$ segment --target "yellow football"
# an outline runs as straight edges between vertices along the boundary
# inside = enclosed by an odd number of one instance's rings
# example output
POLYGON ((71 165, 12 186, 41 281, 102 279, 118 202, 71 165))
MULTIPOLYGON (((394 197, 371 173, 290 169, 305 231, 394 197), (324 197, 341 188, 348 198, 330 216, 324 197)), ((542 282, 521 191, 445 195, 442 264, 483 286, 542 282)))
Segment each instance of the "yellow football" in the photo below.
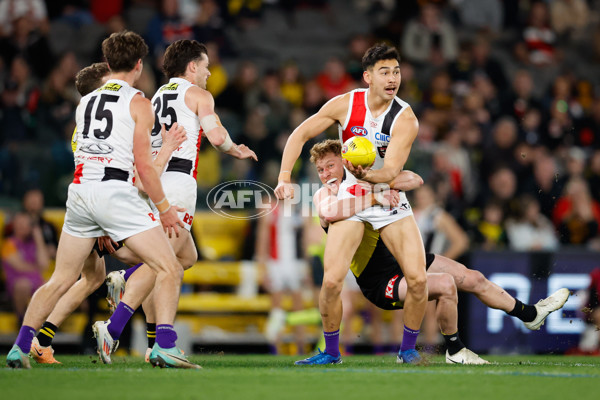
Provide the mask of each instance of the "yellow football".
POLYGON ((364 137, 358 136, 353 136, 344 142, 342 146, 342 157, 352 163, 355 167, 360 166, 364 168, 371 166, 374 162, 376 157, 376 151, 375 147, 371 141, 364 137))

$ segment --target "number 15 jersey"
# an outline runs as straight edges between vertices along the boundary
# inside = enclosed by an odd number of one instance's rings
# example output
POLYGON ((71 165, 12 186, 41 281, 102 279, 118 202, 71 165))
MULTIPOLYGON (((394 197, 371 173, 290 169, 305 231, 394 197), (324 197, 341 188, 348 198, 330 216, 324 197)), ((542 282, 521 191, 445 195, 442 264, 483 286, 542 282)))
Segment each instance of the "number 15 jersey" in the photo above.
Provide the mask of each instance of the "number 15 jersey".
POLYGON ((84 183, 90 181, 105 181, 114 179, 132 183, 134 160, 133 151, 133 139, 135 124, 130 112, 130 103, 135 95, 142 92, 130 86, 126 81, 111 79, 106 84, 85 96, 81 100, 76 111, 77 136, 76 141, 75 162, 76 166, 73 183, 84 183))

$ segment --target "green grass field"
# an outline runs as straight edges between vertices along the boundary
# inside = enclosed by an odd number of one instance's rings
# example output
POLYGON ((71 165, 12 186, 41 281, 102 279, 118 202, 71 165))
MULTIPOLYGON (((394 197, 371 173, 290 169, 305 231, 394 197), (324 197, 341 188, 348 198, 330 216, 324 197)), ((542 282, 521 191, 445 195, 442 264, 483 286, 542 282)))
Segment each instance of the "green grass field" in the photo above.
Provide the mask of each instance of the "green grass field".
MULTIPOLYGON (((301 367, 292 365, 295 358, 280 356, 257 355, 249 356, 223 355, 190 356, 190 359, 203 365, 203 370, 162 370, 143 363, 139 358, 115 357, 113 365, 101 365, 95 356, 57 356, 64 364, 59 366, 33 365, 33 370, 20 370, 0 369, 0 399, 22 399, 39 398, 56 400, 77 399, 309 399, 428 399, 450 400, 455 399, 509 399, 562 399, 569 400, 600 399, 600 357, 532 356, 501 356, 485 357, 495 364, 487 366, 446 365, 442 357, 433 357, 426 366, 396 365, 394 356, 359 356, 345 357, 343 365, 329 366, 301 367)), ((5 357, 0 360, 5 366, 5 357)))

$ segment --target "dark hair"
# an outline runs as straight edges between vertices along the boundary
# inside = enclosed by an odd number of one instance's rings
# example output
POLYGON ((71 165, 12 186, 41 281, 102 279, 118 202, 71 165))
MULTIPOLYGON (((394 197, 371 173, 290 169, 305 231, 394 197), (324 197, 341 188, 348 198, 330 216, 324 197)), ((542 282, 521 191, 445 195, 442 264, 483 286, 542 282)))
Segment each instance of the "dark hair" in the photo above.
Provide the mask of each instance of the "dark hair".
POLYGON ((163 64, 163 71, 168 79, 184 75, 189 62, 200 60, 202 57, 202 53, 208 55, 207 49, 205 45, 195 40, 179 40, 169 45, 165 52, 163 64))
POLYGON ((102 42, 102 52, 111 71, 116 72, 127 72, 133 70, 139 60, 144 58, 148 53, 148 47, 141 36, 134 32, 128 31, 120 31, 112 34, 102 42))
POLYGON ((310 162, 314 164, 325 156, 330 153, 341 157, 341 144, 339 140, 328 139, 317 143, 310 149, 310 162))
POLYGON ((364 55, 362 59, 362 65, 364 72, 368 69, 373 67, 378 61, 387 60, 391 60, 396 59, 400 64, 400 57, 398 51, 395 47, 387 45, 388 44, 382 42, 376 44, 367 50, 364 55))
POLYGON ((77 73, 75 80, 76 87, 81 96, 85 96, 102 85, 102 78, 109 74, 110 71, 107 63, 103 62, 92 64, 84 68, 77 73))

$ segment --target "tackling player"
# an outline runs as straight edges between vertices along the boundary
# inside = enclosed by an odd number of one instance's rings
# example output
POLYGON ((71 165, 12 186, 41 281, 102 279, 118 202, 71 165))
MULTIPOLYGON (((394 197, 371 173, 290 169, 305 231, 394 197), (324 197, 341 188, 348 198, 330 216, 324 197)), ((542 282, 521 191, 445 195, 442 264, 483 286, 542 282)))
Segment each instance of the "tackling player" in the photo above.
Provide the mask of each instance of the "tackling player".
MULTIPOLYGON (((418 120, 409 105, 396 97, 400 84, 399 54, 395 48, 380 43, 368 49, 363 57, 363 78, 368 85, 369 89, 357 89, 331 99, 320 110, 297 127, 288 139, 284 150, 276 194, 281 200, 294 196, 290 172, 305 143, 318 135, 334 123, 338 125, 341 143, 354 135, 363 136, 372 142, 378 151, 374 165, 365 178, 363 169, 354 172, 360 172, 363 180, 374 183, 389 183, 399 175, 409 155, 412 144, 418 132, 418 120)), ((330 226, 324 258, 324 275, 319 304, 326 341, 326 348, 319 362, 336 363, 340 359, 339 348, 339 329, 342 315, 341 290, 354 253, 362 240, 364 229, 363 221, 368 222, 380 232, 381 237, 402 268, 407 284, 404 317, 404 338, 401 350, 401 361, 416 364, 422 359, 415 349, 415 345, 427 303, 427 291, 424 248, 421 237, 410 207, 404 193, 400 193, 400 205, 391 209, 379 206, 370 207, 346 220, 336 222, 330 226)), ((349 173, 344 185, 353 186, 358 181, 349 173)))
MULTIPOLYGON (((473 364, 486 364, 487 362, 465 347, 458 335, 456 290, 471 293, 488 307, 503 310, 509 315, 519 318, 529 330, 539 330, 549 314, 561 308, 569 298, 569 289, 562 288, 547 298, 541 300, 535 305, 524 304, 497 285, 489 280, 479 271, 469 269, 454 260, 435 254, 426 254, 427 280, 430 300, 437 299, 436 316, 447 347, 446 356, 446 363, 473 364)), ((379 234, 369 224, 365 224, 365 234, 352 260, 351 269, 361 290, 367 299, 381 309, 389 310, 402 309, 406 295, 406 283, 400 267, 381 239, 379 234)), ((321 225, 326 231, 330 224, 347 216, 348 212, 340 213, 345 208, 340 202, 346 202, 351 199, 337 200, 344 173, 340 142, 333 140, 327 140, 316 144, 310 150, 311 162, 315 164, 320 179, 324 186, 315 193, 313 200, 321 221, 321 225)), ((403 171, 392 184, 392 188, 400 190, 411 190, 421 185, 423 181, 411 171, 403 171)), ((353 197, 354 206, 346 207, 360 213, 366 203, 361 197, 368 199, 375 197, 371 192, 363 196, 353 197)), ((313 364, 307 360, 297 361, 297 364, 313 364)), ((311 358, 323 359, 319 354, 311 358)))

